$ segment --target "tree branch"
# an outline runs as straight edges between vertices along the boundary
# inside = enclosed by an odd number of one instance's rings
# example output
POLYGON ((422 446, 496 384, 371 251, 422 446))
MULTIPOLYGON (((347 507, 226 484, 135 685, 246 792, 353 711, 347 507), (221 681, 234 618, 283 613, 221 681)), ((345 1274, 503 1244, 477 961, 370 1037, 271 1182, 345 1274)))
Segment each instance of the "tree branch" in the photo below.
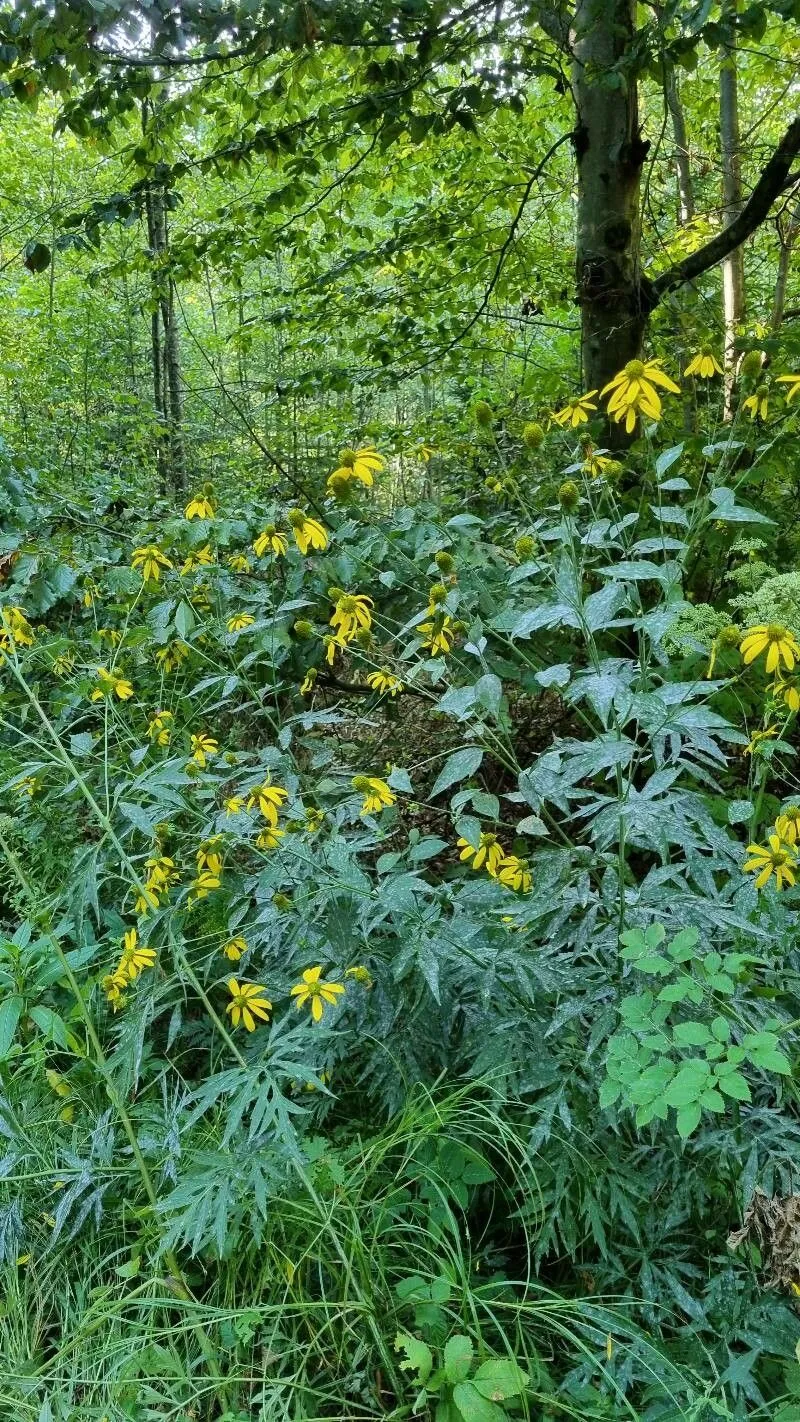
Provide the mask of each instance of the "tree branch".
POLYGON ((748 200, 735 220, 714 238, 698 250, 674 265, 653 282, 647 295, 648 303, 654 307, 667 293, 696 278, 720 262, 747 239, 765 220, 776 197, 784 190, 793 160, 800 151, 800 116, 793 120, 764 169, 748 200))

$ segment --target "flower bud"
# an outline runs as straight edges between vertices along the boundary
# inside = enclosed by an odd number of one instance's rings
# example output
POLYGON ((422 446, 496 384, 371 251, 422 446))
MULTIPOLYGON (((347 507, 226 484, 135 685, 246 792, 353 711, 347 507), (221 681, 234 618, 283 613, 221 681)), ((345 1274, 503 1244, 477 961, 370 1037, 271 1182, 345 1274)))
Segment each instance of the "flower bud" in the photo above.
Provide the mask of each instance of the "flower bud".
POLYGON ((474 416, 478 425, 485 428, 492 426, 494 419, 494 412, 488 402, 484 400, 479 400, 474 407, 474 416))
POLYGON ((432 606, 443 603, 446 599, 448 590, 443 583, 434 583, 429 590, 429 601, 432 606))
POLYGON ((750 350, 743 356, 740 366, 740 373, 748 379, 756 378, 760 374, 764 358, 764 352, 760 350, 750 350))
POLYGON ((566 512, 572 512, 577 506, 580 500, 580 493, 577 485, 571 479, 562 483, 558 490, 558 500, 562 508, 566 512))
POLYGON ((539 448, 543 442, 545 437, 545 432, 542 426, 537 422, 529 422, 524 426, 522 437, 523 443, 529 450, 535 450, 539 448))
POLYGON ((515 553, 518 558, 523 561, 531 558, 535 552, 536 548, 536 539, 529 535, 522 535, 515 541, 514 548, 515 553))
POLYGON ((293 631, 295 636, 301 640, 309 640, 314 634, 314 625, 309 621, 304 619, 300 619, 293 624, 293 631))
POLYGON ((446 574, 452 572, 455 565, 454 560, 450 553, 445 550, 440 550, 435 555, 434 561, 441 572, 446 574))
POLYGON ((328 479, 328 487, 335 498, 341 501, 345 501, 351 496, 352 492, 351 481, 343 474, 339 473, 335 473, 328 479))

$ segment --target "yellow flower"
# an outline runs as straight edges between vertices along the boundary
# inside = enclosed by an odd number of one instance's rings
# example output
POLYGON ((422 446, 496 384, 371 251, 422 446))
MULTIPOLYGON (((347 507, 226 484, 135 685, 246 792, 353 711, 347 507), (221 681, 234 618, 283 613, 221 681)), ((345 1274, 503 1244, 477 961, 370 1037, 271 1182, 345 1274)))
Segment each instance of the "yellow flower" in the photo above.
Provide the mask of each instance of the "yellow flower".
POLYGON ((217 876, 221 876, 223 864, 223 858, 219 847, 222 841, 222 835, 216 835, 202 842, 196 851, 196 861, 198 873, 205 869, 217 876))
POLYGON ((796 374, 788 374, 777 377, 777 383, 785 383, 791 387, 787 392, 785 397, 788 405, 800 391, 800 375, 796 374))
POLYGON ((290 995, 296 999, 296 1005, 299 1009, 307 1005, 315 1022, 321 1021, 326 1005, 334 1006, 337 998, 346 992, 342 984, 321 979, 322 967, 317 966, 303 971, 302 981, 291 988, 290 995))
POLYGON ((204 899, 214 890, 220 887, 221 881, 219 875, 213 873, 208 870, 202 870, 192 883, 192 895, 190 895, 190 902, 197 901, 204 899))
POLYGON ((782 811, 775 821, 775 832, 781 840, 793 846, 800 844, 800 806, 793 805, 782 811))
POLYGON ((212 520, 215 516, 215 508, 211 499, 202 493, 193 496, 185 510, 185 519, 190 520, 197 518, 204 520, 212 520))
POLYGON ((34 776, 26 776, 16 783, 14 787, 18 794, 32 798, 38 788, 37 778, 34 776))
POLYGON ((396 797, 386 782, 379 778, 357 775, 352 780, 353 788, 364 796, 360 814, 380 813, 383 809, 396 803, 396 797))
POLYGON ((278 530, 274 525, 270 524, 258 535, 253 544, 254 551, 258 557, 262 557, 269 553, 276 557, 281 557, 286 555, 288 548, 288 539, 286 534, 278 530))
POLYGON ((606 470, 610 468, 618 461, 608 458, 591 450, 587 452, 581 467, 583 472, 587 473, 591 478, 601 478, 606 470))
MULTIPOLYGON (((319 671, 313 667, 307 671, 299 689, 302 696, 309 695, 312 691, 315 685, 319 671)), ((335 643, 335 639, 331 638, 330 641, 335 643)))
POLYGON ((270 824, 263 828, 260 832, 256 839, 256 845, 260 850, 270 851, 280 846, 280 841, 285 835, 285 831, 272 824, 270 824))
POLYGON ((288 511, 287 520, 292 530, 298 549, 303 556, 307 555, 309 548, 318 551, 324 551, 328 545, 328 535, 323 525, 317 520, 295 508, 288 511))
POLYGON ((595 388, 584 395, 566 403, 559 411, 552 413, 552 419, 558 426, 575 428, 589 420, 591 412, 596 411, 597 405, 592 402, 592 397, 598 393, 595 388))
POLYGON ((481 833, 479 843, 477 847, 472 844, 465 838, 459 838, 456 845, 461 851, 459 858, 463 861, 471 861, 472 868, 477 871, 484 867, 492 877, 497 877, 500 868, 506 858, 502 845, 498 841, 496 835, 489 833, 481 833))
POLYGON ((263 783, 250 793, 247 803, 247 808, 251 809, 257 806, 264 818, 274 827, 278 821, 278 815, 288 797, 288 791, 280 786, 273 785, 267 778, 263 783))
POLYGON ((239 983, 232 977, 228 983, 228 989, 232 1000, 227 1004, 226 1011, 230 1016, 234 1027, 238 1026, 241 1019, 247 1031, 252 1032, 257 1025, 257 1019, 267 1022, 273 1004, 265 996, 266 989, 259 984, 239 983))
POLYGON ((98 667, 95 672, 100 684, 91 693, 90 700, 97 701, 116 695, 119 699, 124 701, 130 699, 134 694, 132 685, 129 681, 110 672, 104 668, 98 667))
POLYGON ((208 759, 214 756, 219 750, 218 741, 205 733, 192 734, 190 738, 191 748, 191 759, 198 764, 201 768, 205 768, 208 759))
POLYGON ((174 861, 171 857, 160 855, 162 856, 148 858, 145 862, 148 872, 147 888, 160 892, 167 889, 171 883, 176 882, 178 877, 174 861))
POLYGON ((367 968, 362 965, 355 965, 347 968, 344 975, 346 979, 350 977, 361 985, 368 989, 373 986, 373 979, 367 968))
POLYGON ((384 667, 369 674, 366 679, 368 684, 376 691, 383 695, 387 694, 394 698, 402 689, 402 683, 389 669, 384 667))
POLYGON ((224 806, 227 816, 240 813, 244 806, 245 801, 243 796, 232 796, 224 799, 224 806))
POLYGON ((251 571, 251 565, 249 559, 242 553, 235 553, 228 556, 227 561, 228 566, 235 572, 240 573, 247 573, 251 571))
POLYGON ((73 671, 75 660, 75 653, 68 651, 59 654, 54 659, 52 668, 54 675, 60 677, 68 675, 73 671))
POLYGON ((340 636, 334 636, 328 635, 323 638, 323 645, 325 649, 325 658, 328 665, 333 666, 337 651, 344 651, 347 647, 347 642, 340 636))
POLYGON ((777 834, 768 836, 768 845, 749 844, 746 852, 752 857, 743 864, 743 872, 753 873, 757 876, 755 882, 758 889, 763 888, 774 874, 777 889, 781 890, 785 882, 792 886, 795 882, 794 870, 797 866, 797 856, 792 846, 783 842, 777 834))
POLYGON ((759 624, 745 630, 740 645, 740 650, 745 664, 749 664, 766 651, 766 673, 770 674, 780 670, 782 662, 788 671, 792 671, 796 661, 800 661, 800 647, 792 633, 781 624, 759 624))
POLYGON ((709 379, 717 375, 723 374, 723 370, 716 357, 711 346, 705 344, 692 358, 684 371, 684 376, 698 376, 704 379, 709 379))
POLYGON ((430 650, 432 657, 449 653, 454 643, 456 634, 453 620, 448 614, 437 611, 433 618, 419 625, 416 630, 422 639, 422 647, 430 650))
POLYGON ((138 915, 145 916, 151 909, 158 908, 160 901, 158 893, 151 887, 145 885, 137 895, 134 905, 134 912, 138 915))
POLYGON ((800 709, 800 687, 795 683, 787 683, 777 682, 774 691, 781 696, 785 704, 790 712, 797 713, 800 709))
POLYGON ((516 891, 526 893, 530 892, 532 881, 532 876, 526 860, 513 855, 503 857, 497 876, 502 883, 516 891))
POLYGON ((335 487, 334 481, 349 481, 355 478, 367 486, 373 486, 374 474, 383 470, 386 460, 371 446, 365 446, 356 450, 346 449, 339 452, 339 465, 328 478, 328 488, 335 487))
POLYGON ((661 360, 631 360, 601 391, 601 398, 611 391, 607 406, 608 414, 619 424, 624 418, 626 430, 629 434, 634 430, 639 412, 655 420, 660 418, 662 411, 661 401, 655 386, 677 394, 681 390, 660 368, 661 360))
POLYGON ((134 550, 131 562, 132 567, 139 570, 144 582, 152 581, 159 582, 162 568, 169 569, 173 567, 171 560, 155 545, 146 545, 134 550))
POLYGON ((325 818, 324 812, 318 808, 310 807, 306 807, 305 814, 305 829, 307 833, 312 834, 316 833, 321 827, 325 818))
POLYGON ((155 950, 147 946, 140 946, 137 942, 137 930, 133 928, 124 934, 122 955, 114 976, 126 979, 132 983, 144 968, 152 967, 156 957, 155 950))
POLYGON ((235 962, 239 961, 248 948, 246 940, 242 937, 235 937, 227 942, 221 950, 230 961, 235 962))
POLYGON ((749 412, 751 421, 755 420, 757 416, 762 420, 766 420, 768 413, 769 386, 765 383, 759 385, 754 392, 743 401, 743 409, 749 412))
POLYGON ((196 567, 201 566, 212 566, 215 561, 215 554, 208 543, 195 552, 188 554, 181 567, 180 572, 183 575, 191 571, 196 567))
POLYGON ((5 649, 12 643, 22 646, 29 646, 33 644, 35 634, 27 620, 24 610, 18 606, 0 607, 0 649, 5 649))
POLYGON ((336 635, 345 642, 352 641, 360 629, 370 630, 371 624, 371 609, 373 605, 372 599, 365 595, 343 593, 336 600, 330 619, 330 624, 336 635))
POLYGON ((231 617, 227 623, 227 629, 229 633, 237 633, 253 625, 255 620, 251 614, 241 613, 231 617))
POLYGON ((179 640, 175 639, 163 647, 158 648, 154 655, 156 663, 164 672, 169 673, 178 670, 189 655, 190 649, 187 644, 179 640))
POLYGON ((106 995, 107 1000, 111 1005, 114 1012, 124 1005, 125 999, 123 995, 124 989, 129 985, 126 978, 115 972, 102 977, 102 987, 106 995))
POLYGON ((752 735, 744 750, 743 754, 751 756, 757 752, 759 747, 765 742, 778 735, 778 726, 772 726, 765 729, 755 731, 752 735))
POLYGON ((158 710, 148 719, 148 734, 151 740, 160 746, 167 746, 170 741, 172 729, 173 713, 166 710, 158 710))

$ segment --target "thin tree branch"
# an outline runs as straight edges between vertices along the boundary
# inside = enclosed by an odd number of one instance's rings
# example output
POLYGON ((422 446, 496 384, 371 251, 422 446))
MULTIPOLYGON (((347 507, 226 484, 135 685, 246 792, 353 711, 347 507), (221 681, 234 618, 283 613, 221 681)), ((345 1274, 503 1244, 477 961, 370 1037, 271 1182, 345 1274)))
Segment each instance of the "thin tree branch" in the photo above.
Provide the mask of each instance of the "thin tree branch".
POLYGON ((669 292, 701 275, 718 264, 749 237, 765 220, 776 197, 784 190, 793 160, 800 151, 800 116, 792 122, 763 171, 748 200, 735 220, 714 238, 698 250, 673 266, 651 283, 648 295, 649 301, 653 307, 669 292))

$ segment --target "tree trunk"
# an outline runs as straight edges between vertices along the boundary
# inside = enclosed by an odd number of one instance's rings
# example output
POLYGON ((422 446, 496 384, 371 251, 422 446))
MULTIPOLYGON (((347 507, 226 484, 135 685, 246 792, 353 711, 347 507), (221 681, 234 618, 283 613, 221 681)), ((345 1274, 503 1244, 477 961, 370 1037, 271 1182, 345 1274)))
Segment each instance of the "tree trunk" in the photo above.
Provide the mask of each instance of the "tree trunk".
POLYGON ((695 206, 692 175, 689 155, 686 122, 674 65, 667 61, 665 80, 665 96, 671 119, 675 146, 675 159, 678 195, 678 219, 681 227, 685 227, 693 220, 695 213, 695 206))
MULTIPOLYGON (((159 440, 157 451, 159 475, 163 487, 183 492, 187 486, 185 451, 183 435, 182 389, 179 338, 175 314, 175 283, 167 268, 168 248, 167 206, 164 184, 154 180, 149 183, 146 195, 146 212, 151 263, 151 286, 154 308, 151 324, 151 339, 154 397, 156 409, 166 428, 166 437, 159 440)), ((146 133, 150 110, 146 100, 142 107, 142 130, 146 133)))
MULTIPOLYGON (((741 163, 735 37, 732 33, 729 41, 723 47, 719 83, 722 176, 723 196, 723 224, 726 228, 737 218, 742 208, 741 163)), ((733 389, 737 367, 736 336, 744 318, 745 303, 743 249, 739 246, 726 256, 722 264, 724 341, 725 419, 731 419, 733 414, 733 389)))
MULTIPOLYGON (((582 312, 582 360, 586 390, 601 389, 627 362, 639 355, 648 312, 642 301, 640 265, 640 175, 648 145, 640 138, 636 77, 622 66, 632 51, 635 31, 635 0, 577 0, 572 37, 572 89, 578 116, 574 139, 578 170, 577 265, 577 298, 582 312)), ((621 432, 614 426, 615 441, 621 432)))

